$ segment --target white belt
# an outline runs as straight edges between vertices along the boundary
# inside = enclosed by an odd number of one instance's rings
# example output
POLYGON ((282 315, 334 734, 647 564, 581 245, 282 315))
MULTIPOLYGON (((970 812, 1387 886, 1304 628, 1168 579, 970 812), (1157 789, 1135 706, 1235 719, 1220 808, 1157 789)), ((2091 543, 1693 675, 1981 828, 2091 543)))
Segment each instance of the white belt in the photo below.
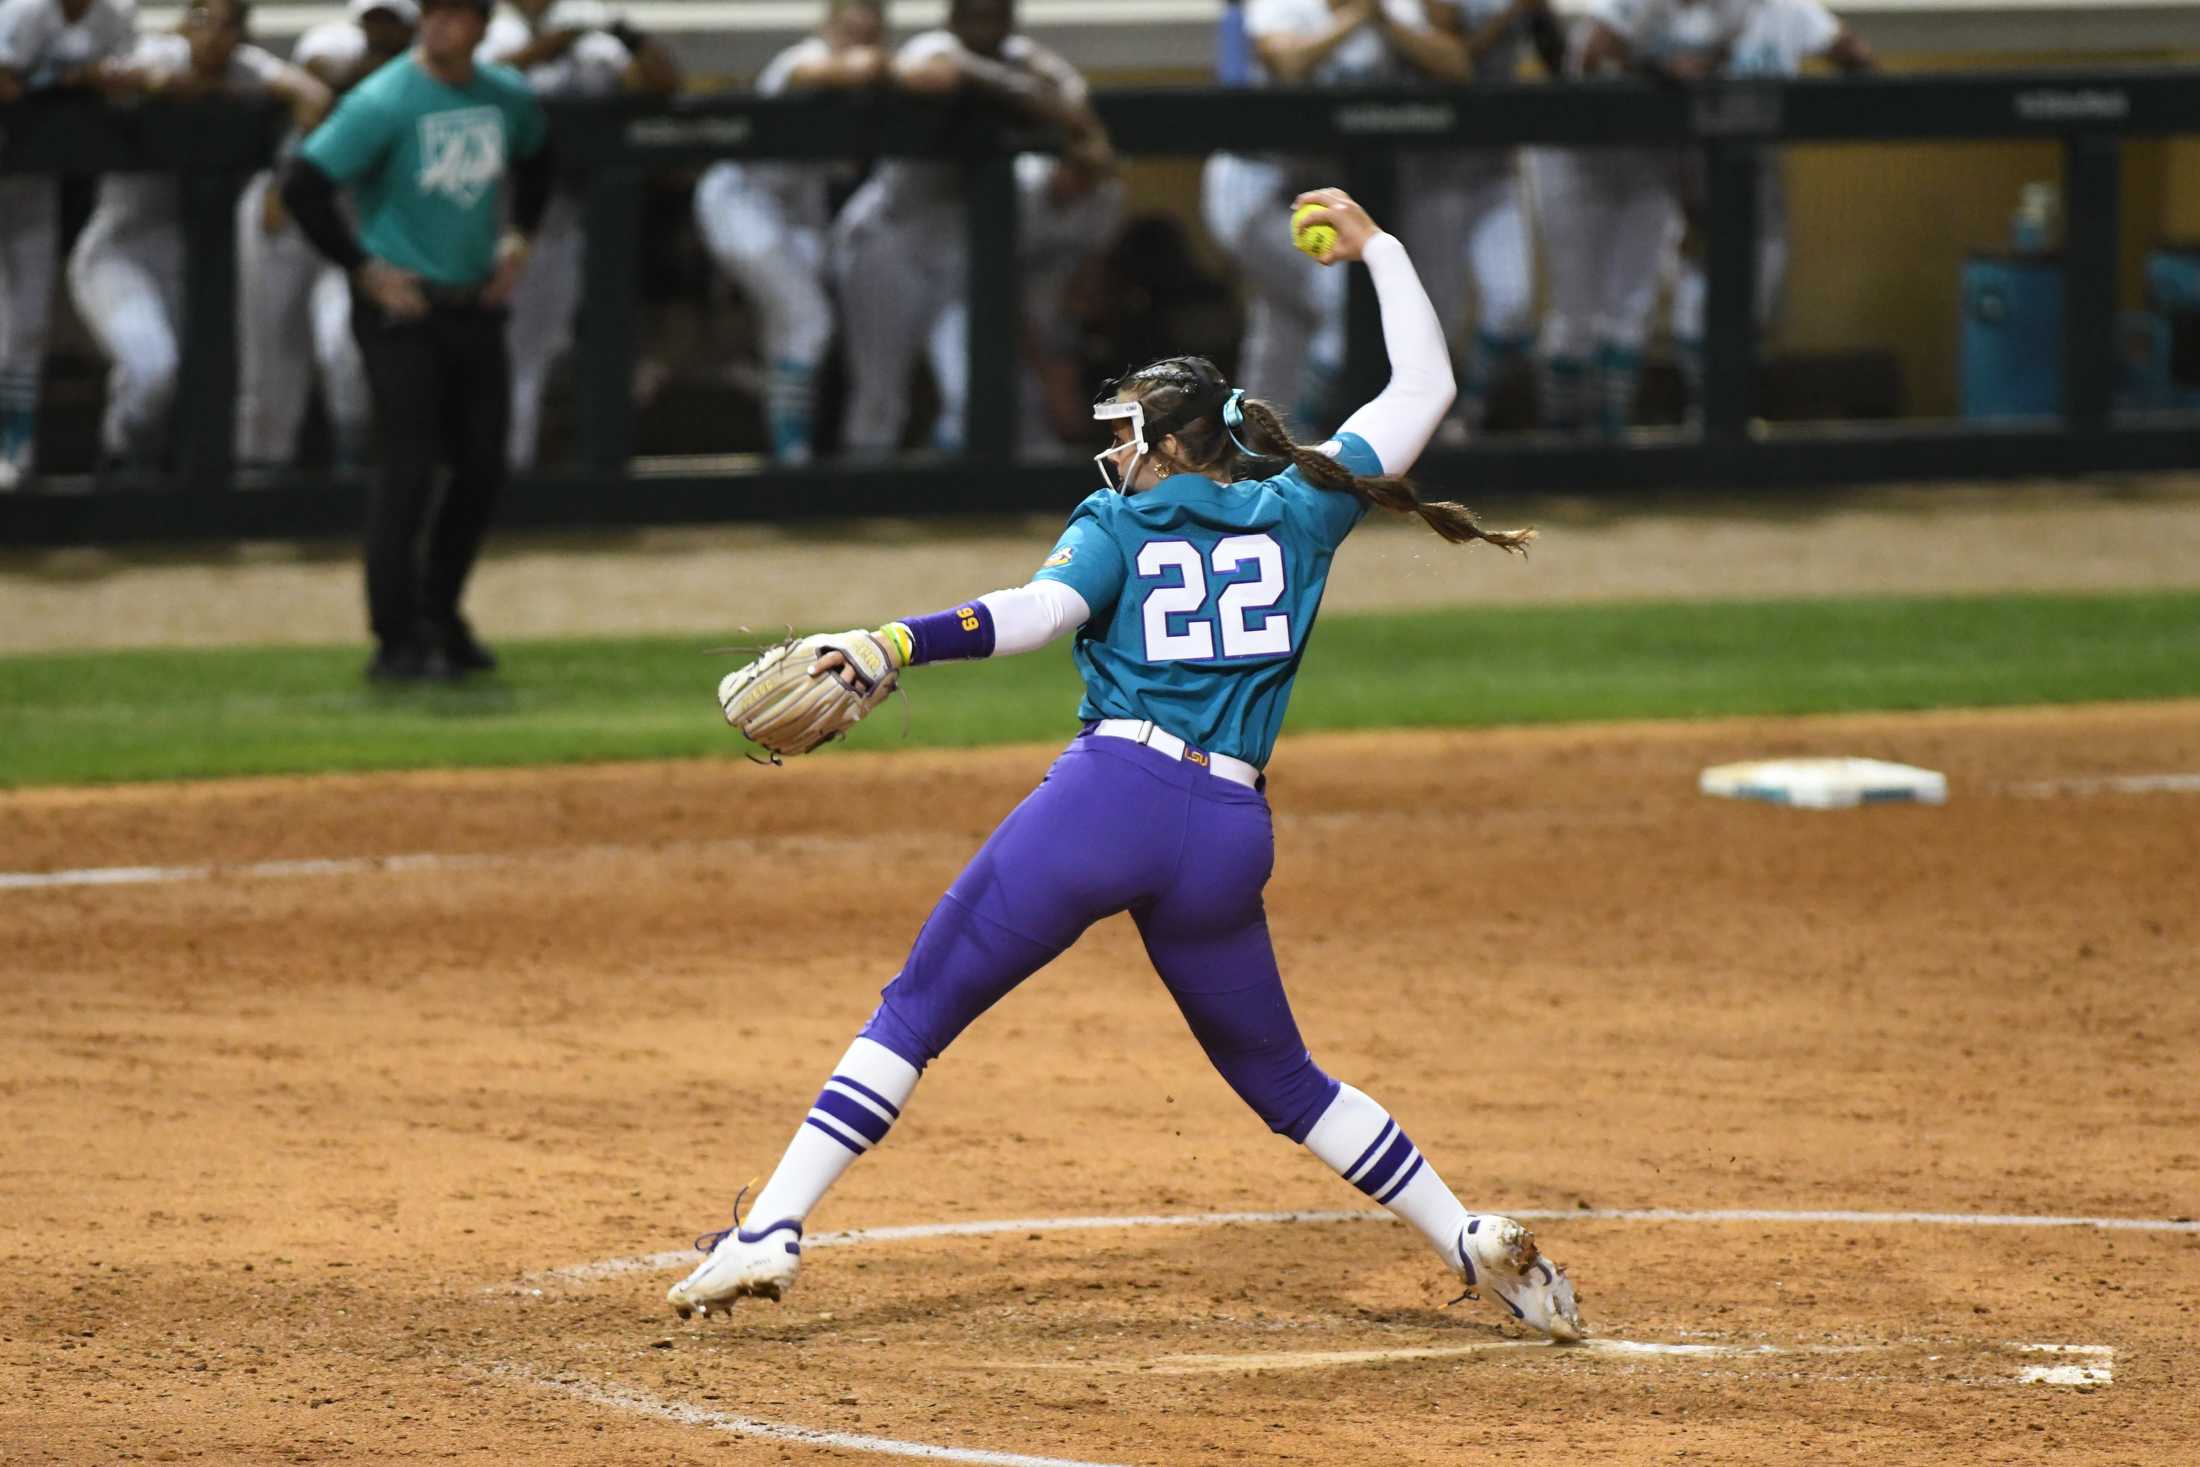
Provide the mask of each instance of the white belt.
POLYGON ((1257 788, 1262 773, 1256 766, 1230 756, 1199 750, 1150 721, 1122 719, 1104 719, 1094 724, 1091 732, 1103 736, 1125 739, 1148 746, 1172 759, 1186 760, 1205 767, 1214 775, 1247 787, 1257 788))

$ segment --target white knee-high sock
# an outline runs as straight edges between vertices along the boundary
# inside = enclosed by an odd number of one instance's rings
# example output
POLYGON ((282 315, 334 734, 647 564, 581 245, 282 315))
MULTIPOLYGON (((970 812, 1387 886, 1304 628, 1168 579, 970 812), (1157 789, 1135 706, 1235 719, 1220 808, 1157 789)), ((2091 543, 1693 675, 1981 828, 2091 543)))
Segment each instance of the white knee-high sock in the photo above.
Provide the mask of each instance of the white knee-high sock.
POLYGON ((1418 1230, 1449 1267, 1458 1269, 1457 1243, 1470 1215, 1385 1109, 1365 1094, 1346 1083, 1306 1137, 1306 1147, 1348 1181, 1418 1230))
POLYGON ((868 1038, 855 1040, 821 1091, 763 1190, 757 1195, 745 1219, 753 1230, 785 1220, 802 1221, 853 1160, 883 1140, 916 1086, 920 1072, 894 1052, 868 1038))

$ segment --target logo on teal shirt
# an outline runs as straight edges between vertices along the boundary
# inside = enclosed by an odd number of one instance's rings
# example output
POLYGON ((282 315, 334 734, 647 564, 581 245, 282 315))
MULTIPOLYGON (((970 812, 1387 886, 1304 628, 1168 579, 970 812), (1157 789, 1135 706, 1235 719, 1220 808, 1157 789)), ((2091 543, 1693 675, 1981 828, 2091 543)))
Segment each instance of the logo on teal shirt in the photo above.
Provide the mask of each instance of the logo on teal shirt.
POLYGON ((427 114, 419 120, 421 165, 416 185, 424 195, 443 194, 462 207, 471 207, 502 179, 505 169, 504 114, 497 107, 474 107, 427 114))

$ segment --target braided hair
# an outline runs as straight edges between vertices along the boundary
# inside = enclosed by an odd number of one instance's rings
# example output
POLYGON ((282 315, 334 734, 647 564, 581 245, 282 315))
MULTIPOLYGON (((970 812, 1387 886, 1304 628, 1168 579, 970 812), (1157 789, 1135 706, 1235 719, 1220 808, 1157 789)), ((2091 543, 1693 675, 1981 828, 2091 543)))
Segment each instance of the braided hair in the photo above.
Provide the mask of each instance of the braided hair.
POLYGON ((1175 471, 1213 476, 1229 482, 1262 476, 1280 462, 1297 468, 1306 482, 1326 491, 1351 494, 1374 507, 1416 516, 1448 543, 1480 541, 1522 554, 1537 533, 1532 529, 1501 531, 1483 529, 1468 508, 1452 501, 1424 501, 1412 480, 1402 475, 1360 475, 1317 448, 1293 440, 1276 406, 1233 389, 1212 362, 1199 356, 1166 358, 1112 380, 1103 390, 1101 401, 1134 398, 1145 408, 1145 434, 1152 457, 1175 471), (1174 435, 1183 454, 1181 459, 1162 450, 1161 439, 1174 435))

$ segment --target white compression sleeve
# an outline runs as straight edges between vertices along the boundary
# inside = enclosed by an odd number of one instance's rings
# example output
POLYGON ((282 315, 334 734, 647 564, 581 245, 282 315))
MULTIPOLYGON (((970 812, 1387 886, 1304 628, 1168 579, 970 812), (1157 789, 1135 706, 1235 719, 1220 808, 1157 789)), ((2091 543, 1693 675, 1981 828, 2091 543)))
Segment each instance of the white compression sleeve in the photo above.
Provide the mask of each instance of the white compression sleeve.
POLYGON ((1374 449, 1386 475, 1409 472, 1451 407, 1456 390, 1444 329, 1401 242, 1394 236, 1383 233, 1368 243, 1363 257, 1376 288, 1392 375, 1382 394, 1355 412, 1338 432, 1357 433, 1374 449))
POLYGON ((1064 583, 1052 580, 1038 580, 1019 588, 994 592, 979 598, 993 618, 995 639, 993 656, 1010 655, 1036 650, 1083 625, 1092 614, 1081 593, 1064 583))

